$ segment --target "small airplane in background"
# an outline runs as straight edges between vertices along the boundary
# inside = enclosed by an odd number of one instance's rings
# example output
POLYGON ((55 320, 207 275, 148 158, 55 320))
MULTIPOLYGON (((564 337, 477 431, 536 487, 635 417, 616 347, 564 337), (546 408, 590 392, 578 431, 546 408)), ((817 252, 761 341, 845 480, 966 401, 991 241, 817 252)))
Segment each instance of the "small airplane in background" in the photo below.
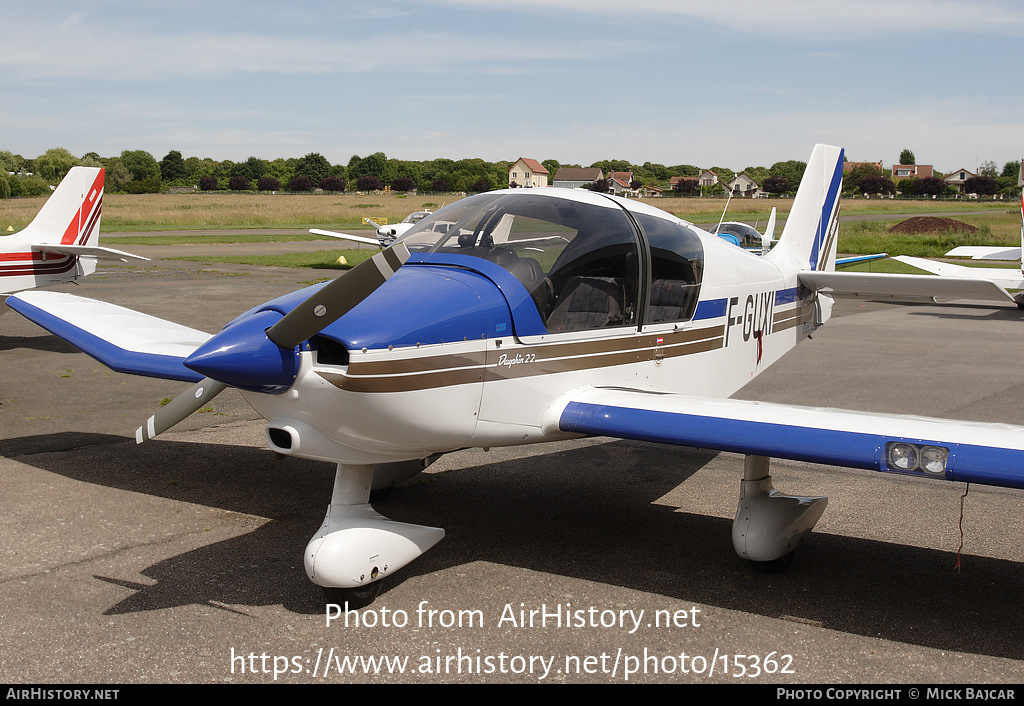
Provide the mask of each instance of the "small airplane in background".
POLYGON ((428 210, 412 212, 398 224, 386 225, 380 225, 368 217, 364 217, 363 222, 375 228, 377 237, 375 239, 363 236, 319 229, 310 229, 309 233, 347 240, 360 243, 377 245, 383 249, 389 246, 398 238, 419 222, 433 213, 428 210))
POLYGON ((304 551, 305 572, 331 602, 352 608, 370 604, 386 579, 443 538, 444 529, 398 522, 379 515, 370 504, 370 492, 412 477, 444 453, 470 447, 512 446, 596 435, 745 453, 732 542, 737 555, 756 563, 783 564, 824 513, 827 498, 785 495, 774 490, 768 464, 773 457, 937 479, 1024 488, 1024 428, 728 399, 731 395, 829 320, 836 294, 942 295, 1010 302, 1008 293, 989 282, 916 275, 835 272, 843 150, 818 144, 813 151, 781 238, 766 255, 750 253, 651 205, 594 192, 565 189, 515 189, 484 193, 457 201, 420 221, 388 248, 330 282, 291 293, 245 312, 213 335, 110 304, 56 292, 27 292, 10 297, 9 306, 117 371, 192 383, 135 433, 139 444, 153 438, 196 411, 227 387, 235 387, 265 420, 265 442, 276 453, 336 463, 335 484, 325 520, 304 551))
POLYGON ((772 219, 763 235, 754 227, 742 222, 722 222, 711 227, 710 232, 733 244, 746 250, 764 253, 768 251, 775 242, 773 232, 775 208, 772 208, 772 219))
MULTIPOLYGON (((776 221, 776 208, 773 207, 763 235, 755 227, 743 222, 721 222, 709 229, 710 233, 717 235, 726 241, 751 252, 767 253, 778 241, 774 237, 776 221)), ((835 263, 836 267, 840 267, 851 264, 885 258, 887 253, 837 258, 835 263)))
POLYGON ((0 235, 0 295, 72 281, 94 273, 99 259, 124 261, 149 259, 125 252, 99 246, 98 242, 104 183, 104 169, 78 166, 71 169, 26 228, 10 235, 0 235))
MULTIPOLYGON (((1001 268, 973 267, 910 256, 895 256, 894 259, 935 275, 952 278, 979 279, 990 281, 1007 290, 1024 290, 1024 262, 1016 268, 1001 268)), ((1021 195, 1021 246, 1008 248, 1004 246, 960 246, 946 253, 950 257, 969 257, 975 260, 1021 260, 1021 255, 1024 250, 1024 193, 1021 195)), ((1024 308, 1024 293, 1015 293, 1014 298, 1019 308, 1024 308)))

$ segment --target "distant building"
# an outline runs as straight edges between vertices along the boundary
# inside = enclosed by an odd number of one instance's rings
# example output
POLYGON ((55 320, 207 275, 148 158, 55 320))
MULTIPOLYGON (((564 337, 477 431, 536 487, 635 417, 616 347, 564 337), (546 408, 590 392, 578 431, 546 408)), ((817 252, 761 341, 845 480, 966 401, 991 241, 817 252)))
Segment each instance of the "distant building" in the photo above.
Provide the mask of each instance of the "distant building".
POLYGON ((561 167, 556 173, 552 183, 552 186, 564 188, 576 188, 587 187, 597 181, 604 179, 603 171, 599 168, 587 168, 561 167))
POLYGON ((633 180, 633 172, 613 172, 609 178, 609 185, 612 193, 619 196, 634 197, 638 196, 639 192, 631 187, 631 183, 633 180))
POLYGON ((509 187, 514 187, 532 188, 548 186, 549 171, 535 159, 519 158, 509 169, 509 187))
POLYGON ((933 176, 933 169, 932 165, 893 165, 892 170, 892 180, 912 178, 924 178, 933 176))
POLYGON ((965 181, 977 175, 965 169, 958 169, 948 174, 943 180, 945 184, 955 187, 962 194, 965 181))
POLYGON ((733 196, 746 197, 759 197, 761 192, 759 185, 748 175, 744 172, 739 174, 732 180, 725 185, 727 190, 731 192, 733 196))
POLYGON ((718 183, 718 176, 711 170, 703 170, 698 177, 698 183, 700 187, 705 187, 712 186, 718 183))

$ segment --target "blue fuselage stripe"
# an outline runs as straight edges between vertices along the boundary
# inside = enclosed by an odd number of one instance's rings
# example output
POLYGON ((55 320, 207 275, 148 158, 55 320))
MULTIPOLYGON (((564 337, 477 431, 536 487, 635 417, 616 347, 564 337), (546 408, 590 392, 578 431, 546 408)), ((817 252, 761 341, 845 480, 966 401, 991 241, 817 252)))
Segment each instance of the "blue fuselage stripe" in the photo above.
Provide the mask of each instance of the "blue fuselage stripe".
POLYGON ((727 305, 727 299, 723 298, 712 300, 705 300, 699 302, 694 315, 694 320, 701 320, 722 317, 726 315, 727 305))

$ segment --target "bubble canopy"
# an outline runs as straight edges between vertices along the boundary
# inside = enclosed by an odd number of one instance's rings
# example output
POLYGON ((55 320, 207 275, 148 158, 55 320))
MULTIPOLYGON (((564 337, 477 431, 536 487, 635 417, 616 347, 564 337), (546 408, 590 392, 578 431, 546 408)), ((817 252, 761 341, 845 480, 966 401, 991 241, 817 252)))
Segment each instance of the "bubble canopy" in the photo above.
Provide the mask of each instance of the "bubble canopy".
POLYGON ((470 256, 485 259, 502 267, 526 288, 549 332, 639 325, 661 321, 688 320, 694 314, 703 266, 703 251, 699 237, 681 221, 647 206, 631 210, 631 203, 594 193, 553 189, 494 191, 460 200, 422 220, 400 239, 412 252, 470 256))

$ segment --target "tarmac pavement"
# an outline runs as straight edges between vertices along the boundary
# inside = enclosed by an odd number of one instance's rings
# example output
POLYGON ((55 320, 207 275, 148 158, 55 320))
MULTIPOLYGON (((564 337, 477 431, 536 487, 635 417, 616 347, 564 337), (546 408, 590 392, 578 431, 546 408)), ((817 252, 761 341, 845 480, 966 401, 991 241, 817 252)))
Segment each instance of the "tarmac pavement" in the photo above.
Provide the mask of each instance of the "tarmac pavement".
MULTIPOLYGON (((392 578, 371 607, 328 623, 320 592, 303 575, 302 550, 323 519, 335 472, 330 464, 274 457, 262 441, 262 421, 233 389, 155 441, 135 445, 134 429, 186 384, 114 373, 13 312, 0 318, 0 355, 5 373, 0 402, 0 681, 10 683, 470 683, 983 684, 1024 682, 1024 613, 1019 609, 1024 580, 1020 492, 962 485, 773 460, 774 485, 783 492, 829 495, 829 508, 788 569, 778 574, 758 574, 734 554, 729 536, 744 462, 740 455, 600 439, 449 454, 376 507, 393 519, 446 528, 446 539, 392 578), (342 660, 393 657, 387 665, 342 660)), ((1024 425, 1024 375, 1019 364, 1024 322, 1016 307, 925 305, 845 301, 825 327, 740 392, 742 398, 1024 425)), ((60 289, 127 306, 211 332, 254 305, 336 272, 160 261, 141 266, 103 267, 97 275, 60 289)))

